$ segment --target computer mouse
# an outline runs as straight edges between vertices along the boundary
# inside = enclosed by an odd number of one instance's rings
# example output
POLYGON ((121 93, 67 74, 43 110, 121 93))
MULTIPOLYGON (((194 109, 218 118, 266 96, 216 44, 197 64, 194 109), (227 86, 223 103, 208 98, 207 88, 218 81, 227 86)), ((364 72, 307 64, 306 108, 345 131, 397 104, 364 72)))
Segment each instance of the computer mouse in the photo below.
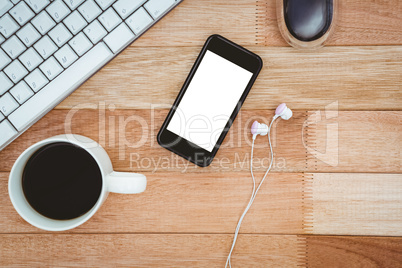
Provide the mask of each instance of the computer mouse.
POLYGON ((310 41, 315 40, 323 36, 329 28, 332 20, 333 0, 284 0, 284 15, 286 24, 291 34, 296 38, 302 41, 310 41))
POLYGON ((277 0, 277 6, 278 24, 281 29, 282 35, 287 35, 289 36, 284 36, 290 44, 294 45, 298 42, 300 46, 309 46, 305 43, 311 42, 315 46, 320 43, 322 44, 328 36, 332 28, 334 20, 337 3, 337 0, 277 0), (320 41, 314 42, 314 41, 321 39, 320 41))

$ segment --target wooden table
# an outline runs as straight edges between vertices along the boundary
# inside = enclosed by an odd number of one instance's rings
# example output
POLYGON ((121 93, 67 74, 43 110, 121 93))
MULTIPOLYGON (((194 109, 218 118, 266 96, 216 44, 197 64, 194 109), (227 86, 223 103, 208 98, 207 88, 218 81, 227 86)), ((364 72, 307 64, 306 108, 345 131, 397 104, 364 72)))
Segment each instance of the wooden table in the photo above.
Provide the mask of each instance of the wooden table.
MULTIPOLYGON (((312 52, 299 51, 288 46, 281 37, 276 24, 275 1, 247 0, 186 0, 180 6, 82 86, 73 94, 0 153, 0 265, 11 267, 60 266, 223 267, 231 244, 236 223, 248 200, 252 187, 249 173, 250 123, 256 119, 267 122, 278 104, 285 101, 294 112, 292 120, 278 122, 273 133, 276 159, 273 171, 268 177, 243 224, 232 262, 235 267, 377 267, 402 267, 402 170, 401 166, 402 128, 402 1, 342 0, 340 7, 338 24, 334 35, 326 47, 312 52), (9 172, 18 155, 33 143, 51 136, 68 132, 81 134, 96 140, 107 150, 117 171, 143 172, 148 178, 148 187, 145 193, 138 195, 111 195, 101 209, 91 220, 74 230, 57 233, 45 232, 26 223, 13 209, 6 189, 9 172), (207 37, 216 32, 258 53, 264 59, 264 68, 212 165, 207 168, 198 168, 157 145, 155 136, 203 44, 207 37)), ((255 167, 261 179, 269 158, 266 139, 259 138, 255 167)))

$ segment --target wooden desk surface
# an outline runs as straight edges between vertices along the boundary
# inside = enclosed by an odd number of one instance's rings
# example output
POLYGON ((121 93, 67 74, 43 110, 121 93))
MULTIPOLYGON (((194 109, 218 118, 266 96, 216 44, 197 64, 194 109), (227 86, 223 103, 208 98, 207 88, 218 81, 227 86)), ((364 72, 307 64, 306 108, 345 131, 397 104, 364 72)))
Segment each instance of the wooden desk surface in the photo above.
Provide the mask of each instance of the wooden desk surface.
MULTIPOLYGON (((289 47, 280 36, 276 23, 275 1, 249 0, 185 0, 180 6, 99 72, 56 108, 0 153, 0 265, 10 267, 96 266, 179 267, 223 267, 229 250, 237 221, 251 193, 251 179, 249 174, 250 124, 255 119, 267 122, 278 104, 285 101, 294 111, 294 118, 276 123, 274 133, 276 163, 243 224, 232 262, 234 267, 402 267, 402 170, 401 166, 402 130, 402 1, 341 0, 338 24, 334 35, 326 47, 314 52, 302 52, 289 47), (18 155, 33 143, 67 131, 88 136, 102 144, 110 155, 116 171, 142 171, 148 178, 148 187, 145 193, 138 195, 122 195, 112 194, 94 217, 80 227, 67 232, 49 233, 32 227, 15 212, 8 197, 7 184, 9 172, 18 155), (156 145, 155 136, 206 38, 213 33, 219 33, 261 55, 265 65, 243 108, 212 165, 207 168, 198 168, 156 145)), ((259 137, 255 167, 260 179, 268 163, 268 152, 265 140, 259 137)))

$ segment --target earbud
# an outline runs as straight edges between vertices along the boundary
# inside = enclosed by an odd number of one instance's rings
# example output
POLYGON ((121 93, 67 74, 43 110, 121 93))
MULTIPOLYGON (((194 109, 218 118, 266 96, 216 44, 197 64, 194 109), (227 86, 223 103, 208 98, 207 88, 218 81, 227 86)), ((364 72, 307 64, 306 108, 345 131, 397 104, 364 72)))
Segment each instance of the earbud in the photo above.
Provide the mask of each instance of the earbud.
POLYGON ((236 243, 239 231, 244 218, 252 205, 255 199, 260 188, 267 176, 272 167, 274 160, 273 146, 272 145, 270 135, 270 130, 275 120, 279 117, 285 120, 287 120, 291 118, 293 114, 291 110, 287 107, 285 103, 281 103, 277 108, 275 112, 275 115, 272 119, 269 127, 265 124, 260 123, 255 120, 251 127, 251 132, 253 135, 253 139, 251 148, 250 169, 251 174, 253 181, 253 190, 252 195, 248 204, 246 208, 242 214, 238 222, 230 251, 226 260, 225 268, 228 266, 231 267, 231 256, 236 243), (253 170, 253 161, 254 143, 257 135, 261 135, 263 136, 268 134, 268 143, 269 145, 271 158, 269 166, 257 188, 256 187, 254 175, 253 170))
POLYGON ((285 103, 281 103, 276 109, 275 114, 276 119, 278 117, 280 117, 285 120, 287 120, 291 118, 293 114, 291 110, 287 107, 285 103))
POLYGON ((263 136, 268 134, 268 126, 265 124, 257 122, 259 121, 254 121, 254 122, 251 127, 251 132, 253 135, 253 139, 255 139, 257 135, 261 135, 263 136))
POLYGON ((275 115, 272 119, 269 127, 265 124, 260 123, 256 121, 252 124, 251 129, 251 133, 253 134, 253 138, 251 150, 250 166, 250 170, 253 181, 253 190, 252 195, 248 204, 246 208, 242 214, 238 222, 230 251, 227 258, 225 268, 228 266, 231 267, 231 256, 237 240, 238 235, 242 222, 248 211, 252 205, 262 184, 263 183, 272 167, 274 160, 274 156, 273 149, 270 136, 270 130, 275 120, 279 117, 285 120, 287 120, 291 118, 293 114, 291 110, 287 107, 285 103, 281 103, 277 108, 275 112, 275 115), (268 134, 268 140, 270 151, 271 158, 269 166, 257 188, 256 187, 254 175, 253 170, 253 161, 254 143, 257 135, 261 135, 263 136, 268 134))
MULTIPOLYGON (((254 122, 251 127, 251 132, 253 135, 253 139, 255 139, 257 135, 259 135, 263 136, 268 134, 269 128, 266 124, 260 123, 258 121, 254 121, 254 122)), ((287 120, 291 118, 293 114, 291 110, 287 107, 285 103, 282 103, 276 108, 275 115, 273 120, 277 119, 276 118, 280 117, 285 120, 287 120)))

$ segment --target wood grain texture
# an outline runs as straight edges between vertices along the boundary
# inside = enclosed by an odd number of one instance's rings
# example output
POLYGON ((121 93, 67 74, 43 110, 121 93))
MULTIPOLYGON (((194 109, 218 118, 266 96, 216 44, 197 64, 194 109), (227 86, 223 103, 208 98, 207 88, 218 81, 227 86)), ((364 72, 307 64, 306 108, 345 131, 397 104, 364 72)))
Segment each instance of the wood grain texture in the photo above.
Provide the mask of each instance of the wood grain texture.
POLYGON ((135 46, 141 47, 170 46, 178 47, 185 46, 198 46, 203 44, 208 37, 213 34, 220 34, 236 42, 252 45, 256 45, 256 17, 257 9, 255 0, 236 0, 236 2, 211 0, 204 0, 200 1, 194 0, 185 0, 139 39, 132 44, 135 46))
POLYGON ((306 215, 306 221, 310 226, 311 229, 307 228, 305 230, 315 234, 358 235, 375 235, 402 236, 401 224, 402 220, 402 174, 372 174, 316 173, 311 175, 312 195, 313 209, 311 215, 306 215))
MULTIPOLYGON (((0 171, 10 171, 15 160, 26 148, 38 141, 56 135, 66 133, 80 134, 91 138, 101 144, 108 153, 116 170, 123 171, 145 171, 162 173, 176 171, 191 173, 228 172, 235 170, 240 171, 248 171, 252 138, 248 130, 253 121, 258 119, 264 121, 273 111, 246 111, 239 115, 212 165, 207 168, 201 168, 174 154, 157 144, 156 136, 167 114, 168 110, 120 110, 110 111, 106 105, 106 109, 92 110, 53 110, 10 145, 0 152, 0 171)), ((275 147, 279 146, 284 149, 278 151, 274 170, 284 172, 288 171, 295 172, 306 171, 306 152, 302 143, 302 127, 306 112, 295 112, 293 124, 286 124, 289 122, 279 121, 278 124, 288 126, 278 128, 272 135, 275 147)), ((256 144, 254 165, 256 170, 265 170, 269 164, 269 157, 266 140, 256 144)))
POLYGON ((402 160, 401 156, 402 140, 402 112, 367 112, 363 111, 359 112, 355 111, 343 112, 331 111, 331 106, 328 106, 328 110, 309 112, 306 125, 303 129, 308 130, 308 135, 306 135, 306 145, 308 158, 307 163, 307 170, 314 170, 322 172, 342 172, 342 170, 348 170, 348 172, 372 172, 376 170, 379 172, 398 173, 402 173, 402 160))
MULTIPOLYGON (((192 0, 185 0, 178 7, 155 26, 140 39, 134 43, 134 46, 174 46, 201 45, 209 35, 219 33, 237 42, 247 45, 255 44, 269 46, 283 46, 287 45, 281 36, 278 29, 275 10, 276 0, 236 0, 236 2, 211 0, 196 1, 192 0)), ((402 10, 402 3, 397 0, 380 1, 350 0, 342 0, 339 9, 339 15, 334 35, 329 41, 327 45, 397 45, 402 44, 401 16, 402 10)))
MULTIPOLYGON (((401 83, 402 79, 402 47, 398 46, 380 47, 326 47, 316 52, 304 52, 290 48, 248 47, 261 56, 264 62, 264 66, 243 107, 245 109, 275 109, 278 103, 285 102, 293 109, 300 109, 307 110, 322 109, 328 104, 338 101, 340 110, 400 110, 402 97, 401 83)), ((57 109, 70 109, 77 106, 86 107, 103 102, 109 105, 113 105, 118 109, 139 109, 166 108, 171 106, 183 84, 201 48, 201 43, 199 47, 129 47, 58 106, 57 109)))
MULTIPOLYGON (((144 193, 137 195, 126 195, 110 194, 108 199, 94 217, 84 224, 68 232, 81 233, 229 233, 234 232, 237 221, 248 201, 252 190, 252 181, 249 173, 232 173, 221 175, 212 173, 208 174, 156 173, 145 173, 148 181, 147 189, 144 193)), ((241 233, 283 233, 292 234, 303 233, 303 196, 304 178, 302 174, 273 173, 262 187, 260 192, 241 229, 241 233)), ((0 212, 0 233, 43 233, 44 231, 36 228, 25 222, 17 213, 12 206, 7 190, 8 173, 0 173, 0 201, 2 205, 0 212)), ((264 174, 256 174, 258 181, 264 174)))
POLYGON ((402 242, 400 237, 386 237, 340 237, 311 236, 306 237, 307 251, 307 258, 306 267, 312 267, 310 268, 321 267, 362 267, 366 268, 377 267, 401 267, 402 261, 402 242))
MULTIPOLYGON (((138 267, 224 267, 229 248, 232 240, 232 235, 189 234, 160 234, 156 235, 142 234, 136 234, 72 235, 52 234, 54 235, 0 235, 0 265, 8 267, 138 267)), ((295 236, 240 235, 237 246, 232 258, 233 267, 297 267, 300 258, 299 249, 303 247, 303 242, 295 236)))
MULTIPOLYGON (((346 46, 351 45, 387 45, 391 44, 398 45, 402 44, 402 20, 400 15, 402 11, 402 4, 399 0, 383 1, 347 0, 339 1, 338 15, 333 35, 326 45, 346 46)), ((257 24, 257 43, 269 46, 281 46, 286 44, 281 35, 277 26, 276 7, 276 1, 257 0, 258 17, 257 24)))
MULTIPOLYGON (((402 136, 402 0, 342 0, 335 32, 325 48, 311 52, 300 51, 289 47, 280 35, 276 22, 275 1, 248 0, 225 1, 209 0, 185 0, 183 3, 14 142, 0 153, 0 267, 223 267, 231 244, 236 223, 251 194, 251 180, 249 172, 250 135, 249 128, 254 119, 267 123, 278 103, 285 102, 295 111, 292 120, 276 122, 272 133, 276 160, 274 167, 243 223, 232 261, 233 267, 402 267, 402 164, 401 160, 402 136), (99 142, 108 152, 116 170, 144 172, 148 179, 147 191, 139 195, 111 195, 94 217, 78 228, 60 233, 45 232, 28 224, 15 211, 8 196, 7 181, 12 164, 27 147, 40 140, 59 134, 71 132, 87 136, 99 142), (156 144, 155 136, 207 37, 216 32, 261 55, 265 66, 212 165, 206 169, 198 168, 156 144)), ((259 136, 254 161, 258 182, 269 161, 266 140, 259 136)))
MULTIPOLYGON (((285 102, 295 111, 292 120, 276 122, 272 133, 276 159, 273 169, 243 223, 232 261, 233 267, 402 267, 402 170, 401 166, 402 130, 402 0, 342 0, 335 32, 325 48, 311 52, 300 51, 289 47, 278 32, 274 1, 252 0, 225 1, 221 0, 185 0, 181 5, 83 85, 56 108, 0 153, 0 267, 223 267, 231 244, 236 223, 248 200, 251 190, 249 167, 250 140, 249 127, 254 119, 267 123, 278 103, 285 102), (89 221, 76 229, 59 233, 46 232, 29 225, 15 211, 8 196, 7 183, 9 172, 18 155, 35 142, 59 134, 72 132, 90 137, 106 148, 116 170, 144 172, 148 179, 147 191, 139 195, 110 194, 107 201, 89 221), (212 165, 202 170, 157 145, 155 136, 207 37, 216 32, 261 55, 264 61, 264 67, 243 108, 212 165)), ((259 136, 254 161, 258 182, 269 162, 266 140, 259 136)))
MULTIPOLYGON (((101 103, 95 106, 98 110, 79 109, 67 110, 53 110, 0 153, 0 171, 10 171, 15 160, 26 148, 38 141, 58 134, 73 133, 87 136, 103 145, 111 158, 116 170, 123 171, 155 172, 160 173, 175 171, 191 173, 212 173, 238 171, 249 171, 251 143, 250 126, 255 119, 266 123, 274 112, 266 110, 243 110, 237 118, 211 166, 204 168, 200 168, 159 146, 156 141, 156 136, 168 110, 113 110, 101 103)), ((402 173, 401 154, 402 112, 373 111, 369 112, 338 112, 334 115, 329 115, 333 112, 323 110, 318 112, 295 111, 292 119, 288 121, 280 120, 275 123, 272 132, 272 137, 275 154, 274 172, 357 172, 402 173)), ((256 143, 254 166, 256 171, 265 171, 269 164, 269 152, 266 138, 259 137, 256 143)))
MULTIPOLYGON (((112 234, 96 235, 79 234, 25 235, 0 235, 0 261, 2 266, 13 267, 100 267, 190 267, 223 267, 231 241, 233 235, 193 234, 112 234)), ((401 259, 402 243, 401 238, 357 237, 334 237, 316 236, 300 237, 288 235, 240 235, 232 259, 232 265, 238 267, 377 267, 400 267, 401 259)))
MULTIPOLYGON (((299 234, 401 236, 400 224, 402 220, 402 174, 315 173, 311 174, 287 173, 271 173, 262 187, 241 228, 242 234, 299 234)), ((66 233, 232 233, 240 215, 249 200, 252 184, 249 173, 204 174, 160 173, 145 173, 148 180, 147 190, 141 195, 126 195, 110 194, 107 201, 90 221, 66 233)), ((8 173, 0 173, 0 200, 2 207, 0 214, 0 233, 41 233, 45 232, 26 223, 14 210, 8 196, 7 189, 8 173)), ((263 176, 262 172, 255 175, 258 180, 263 176)))

